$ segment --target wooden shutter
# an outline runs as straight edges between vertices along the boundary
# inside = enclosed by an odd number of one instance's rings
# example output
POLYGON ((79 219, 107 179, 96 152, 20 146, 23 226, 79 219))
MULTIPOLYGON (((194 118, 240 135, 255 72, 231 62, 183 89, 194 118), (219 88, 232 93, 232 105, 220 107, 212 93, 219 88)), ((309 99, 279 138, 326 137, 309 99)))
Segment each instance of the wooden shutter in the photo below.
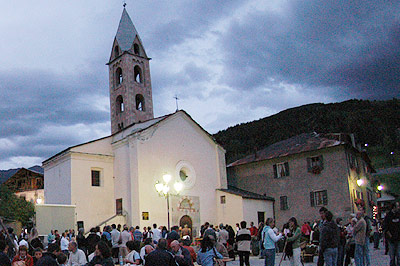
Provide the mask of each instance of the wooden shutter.
POLYGON ((311 168, 312 163, 311 162, 311 158, 307 158, 307 171, 310 172, 312 171, 312 166, 311 168))
POLYGON ((274 178, 278 178, 277 171, 277 166, 275 163, 273 166, 274 176, 274 178))
POLYGON ((321 170, 324 169, 324 165, 323 156, 321 155, 320 154, 319 158, 321 170))
POLYGON ((311 207, 314 207, 315 206, 314 193, 315 192, 310 192, 310 199, 311 207))
POLYGON ((324 190, 323 193, 323 205, 327 205, 328 203, 328 199, 327 190, 324 190))
POLYGON ((291 175, 290 174, 289 170, 289 166, 288 162, 285 162, 284 164, 286 175, 287 176, 291 175))

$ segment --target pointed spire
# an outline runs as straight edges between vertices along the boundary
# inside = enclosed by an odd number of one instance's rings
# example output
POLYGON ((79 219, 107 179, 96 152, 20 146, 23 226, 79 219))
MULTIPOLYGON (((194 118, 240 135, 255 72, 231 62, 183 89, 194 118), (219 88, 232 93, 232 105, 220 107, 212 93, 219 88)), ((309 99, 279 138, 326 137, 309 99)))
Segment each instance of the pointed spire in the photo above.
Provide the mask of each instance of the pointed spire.
POLYGON ((133 24, 131 19, 128 14, 125 7, 124 7, 119 25, 117 32, 116 37, 117 40, 121 50, 124 51, 128 51, 131 47, 137 35, 139 39, 139 37, 137 32, 133 24))

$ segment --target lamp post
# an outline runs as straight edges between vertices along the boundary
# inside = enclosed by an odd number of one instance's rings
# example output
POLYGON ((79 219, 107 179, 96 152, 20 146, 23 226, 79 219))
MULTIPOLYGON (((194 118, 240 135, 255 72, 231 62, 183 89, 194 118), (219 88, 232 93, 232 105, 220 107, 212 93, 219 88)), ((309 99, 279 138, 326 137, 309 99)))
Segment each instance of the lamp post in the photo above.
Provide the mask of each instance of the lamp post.
POLYGON ((159 182, 158 180, 155 184, 155 188, 158 193, 160 197, 162 197, 166 198, 167 204, 167 212, 168 226, 168 230, 170 230, 170 211, 169 196, 172 195, 178 195, 182 191, 184 187, 183 183, 179 182, 175 182, 173 186, 174 189, 176 193, 171 193, 170 190, 169 182, 170 182, 172 178, 170 174, 164 174, 162 178, 164 182, 159 182))

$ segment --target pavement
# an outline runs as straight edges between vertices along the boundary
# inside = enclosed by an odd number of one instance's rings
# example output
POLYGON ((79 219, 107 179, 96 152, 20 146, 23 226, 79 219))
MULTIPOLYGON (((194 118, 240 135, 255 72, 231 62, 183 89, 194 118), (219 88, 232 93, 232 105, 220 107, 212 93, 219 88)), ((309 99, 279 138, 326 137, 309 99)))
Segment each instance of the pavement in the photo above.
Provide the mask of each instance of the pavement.
MULTIPOLYGON (((384 247, 382 243, 380 243, 380 248, 382 249, 376 250, 374 249, 372 243, 370 243, 369 250, 371 261, 371 266, 388 266, 389 264, 389 260, 390 260, 388 255, 384 255, 384 247)), ((264 266, 264 259, 260 259, 257 257, 251 256, 250 259, 250 265, 253 266, 264 266)), ((229 262, 228 261, 227 266, 235 266, 239 265, 238 257, 236 255, 236 261, 229 262)), ((282 256, 282 253, 278 253, 277 252, 276 257, 275 265, 278 266, 282 256)), ((317 265, 317 263, 318 257, 314 257, 314 262, 312 263, 304 263, 305 266, 317 265)), ((282 261, 281 266, 290 266, 290 262, 287 258, 286 260, 282 261)))

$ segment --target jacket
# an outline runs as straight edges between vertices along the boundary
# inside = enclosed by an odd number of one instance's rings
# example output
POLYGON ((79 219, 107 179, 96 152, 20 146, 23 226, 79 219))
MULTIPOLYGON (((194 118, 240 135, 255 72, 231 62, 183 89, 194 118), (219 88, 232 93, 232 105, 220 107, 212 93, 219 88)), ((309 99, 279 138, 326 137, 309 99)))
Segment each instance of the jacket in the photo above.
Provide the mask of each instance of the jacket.
POLYGON ((166 250, 158 248, 157 249, 149 253, 145 258, 145 265, 148 266, 176 266, 176 263, 174 258, 172 254, 166 250))
POLYGON ((331 221, 327 222, 322 226, 320 234, 320 242, 319 240, 321 251, 323 252, 328 248, 337 248, 339 243, 339 229, 335 222, 331 221))
POLYGON ((390 211, 387 215, 384 220, 383 227, 383 229, 388 240, 393 243, 394 242, 400 241, 400 213, 396 213, 392 211, 390 211))
POLYGON ((214 259, 215 257, 221 259, 224 257, 214 248, 210 249, 209 248, 206 252, 202 252, 200 248, 199 252, 197 254, 197 262, 199 265, 208 266, 213 266, 214 264, 214 259))
POLYGON ((355 243, 361 245, 365 245, 366 237, 366 221, 362 218, 361 218, 354 227, 353 231, 353 235, 355 240, 355 243))
POLYGON ((239 230, 236 237, 237 245, 237 250, 240 251, 250 251, 251 235, 249 230, 247 229, 243 229, 239 230))

